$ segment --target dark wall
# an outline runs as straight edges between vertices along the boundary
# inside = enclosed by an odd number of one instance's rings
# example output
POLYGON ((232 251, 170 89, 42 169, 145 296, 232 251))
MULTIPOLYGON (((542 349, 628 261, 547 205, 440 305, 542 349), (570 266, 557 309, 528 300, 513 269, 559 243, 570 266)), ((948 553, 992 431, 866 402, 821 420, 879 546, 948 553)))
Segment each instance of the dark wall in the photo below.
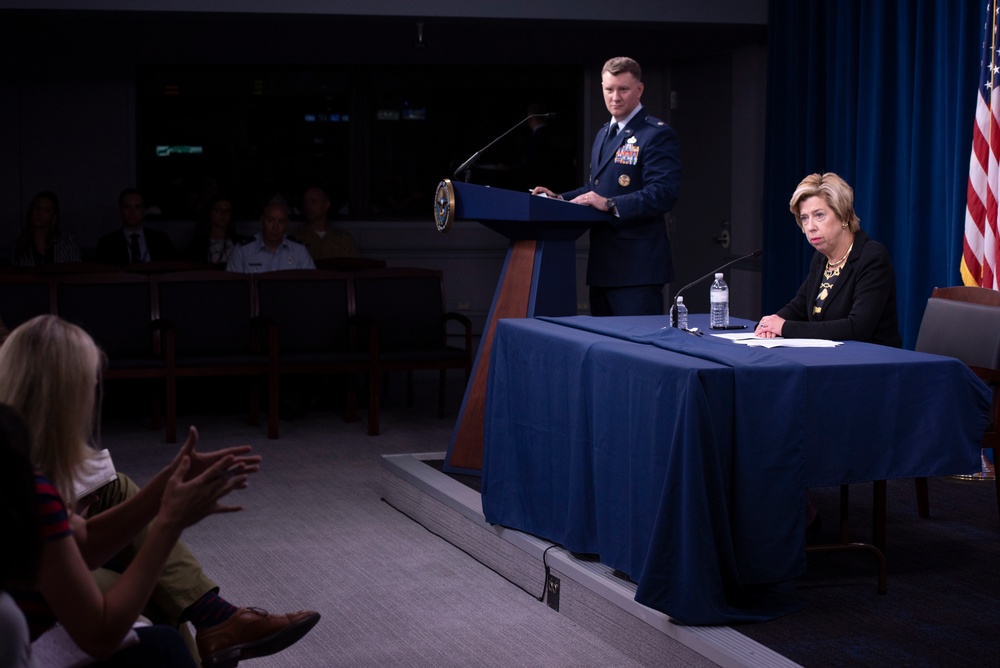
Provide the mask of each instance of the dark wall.
MULTIPOLYGON (((379 71, 421 66, 447 82, 447 101, 461 109, 467 104, 466 89, 490 84, 476 73, 504 63, 528 71, 524 87, 537 89, 557 73, 560 79, 575 71, 580 98, 575 140, 580 172, 594 131, 605 119, 597 73, 602 62, 611 55, 630 55, 644 64, 645 102, 653 113, 671 122, 670 97, 674 69, 688 73, 685 87, 701 97, 691 105, 724 107, 710 117, 684 120, 694 137, 712 130, 697 123, 733 122, 733 87, 765 88, 761 67, 750 67, 750 76, 734 82, 731 73, 734 54, 761 52, 766 37, 762 18, 735 11, 733 23, 721 22, 717 13, 702 23, 668 23, 633 19, 620 13, 612 20, 548 19, 412 16, 301 15, 150 12, 0 11, 0 174, 0 251, 5 257, 32 195, 43 188, 56 191, 63 199, 63 220, 84 247, 91 247, 101 233, 118 225, 116 193, 137 181, 137 73, 151 66, 223 67, 245 65, 359 67, 377 77, 379 71), (700 71, 720 79, 706 83, 697 79, 700 71), (703 67, 700 63, 720 63, 723 67, 703 67)), ((747 153, 737 145, 747 139, 743 134, 725 143, 726 130, 712 151, 724 155, 718 171, 686 169, 682 199, 694 214, 701 198, 719 190, 718 182, 741 170, 730 159, 747 153)), ((460 130, 473 150, 501 132, 508 124, 472 115, 460 130)), ((709 148, 685 143, 684 152, 708 161, 714 153, 692 154, 709 148)), ((717 8, 732 3, 699 3, 717 8)), ((748 111, 755 118, 763 115, 760 109, 748 111)))

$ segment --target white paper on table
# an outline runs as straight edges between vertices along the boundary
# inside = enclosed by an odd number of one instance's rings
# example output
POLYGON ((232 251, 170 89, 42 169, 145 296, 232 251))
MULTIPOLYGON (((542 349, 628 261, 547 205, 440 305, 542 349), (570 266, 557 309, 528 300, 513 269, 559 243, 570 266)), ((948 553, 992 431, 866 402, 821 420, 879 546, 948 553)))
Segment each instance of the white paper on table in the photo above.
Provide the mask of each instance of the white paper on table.
POLYGON ((734 341, 740 341, 746 339, 758 340, 757 337, 750 331, 743 331, 741 332, 729 332, 721 333, 709 332, 711 336, 734 341))
POLYGON ((775 348, 780 347, 809 348, 833 348, 842 345, 843 342, 820 339, 794 339, 776 338, 768 339, 755 337, 752 339, 738 339, 733 342, 753 347, 775 348))

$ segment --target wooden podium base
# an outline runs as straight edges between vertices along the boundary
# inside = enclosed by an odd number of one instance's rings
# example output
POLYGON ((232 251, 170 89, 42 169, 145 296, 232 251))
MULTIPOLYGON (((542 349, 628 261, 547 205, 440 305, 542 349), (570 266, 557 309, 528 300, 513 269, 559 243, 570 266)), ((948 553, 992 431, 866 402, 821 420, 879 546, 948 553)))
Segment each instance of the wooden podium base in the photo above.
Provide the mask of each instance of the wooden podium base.
POLYGON ((485 405, 490 356, 497 320, 501 318, 526 318, 532 294, 532 278, 535 266, 535 254, 537 242, 533 240, 518 240, 512 242, 479 349, 470 381, 445 463, 446 471, 458 473, 478 472, 482 469, 485 405))

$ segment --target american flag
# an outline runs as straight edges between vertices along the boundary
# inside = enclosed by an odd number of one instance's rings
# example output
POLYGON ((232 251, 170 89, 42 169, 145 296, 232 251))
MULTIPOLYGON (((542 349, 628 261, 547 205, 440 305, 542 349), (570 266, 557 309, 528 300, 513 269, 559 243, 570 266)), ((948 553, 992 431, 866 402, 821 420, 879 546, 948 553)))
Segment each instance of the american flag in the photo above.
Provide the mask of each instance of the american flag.
POLYGON ((965 285, 999 289, 998 281, 1000 252, 1000 235, 998 231, 998 197, 1000 181, 1000 92, 994 93, 1000 85, 1000 58, 997 29, 998 9, 996 0, 988 0, 987 5, 984 44, 969 173, 965 227, 961 273, 965 285))

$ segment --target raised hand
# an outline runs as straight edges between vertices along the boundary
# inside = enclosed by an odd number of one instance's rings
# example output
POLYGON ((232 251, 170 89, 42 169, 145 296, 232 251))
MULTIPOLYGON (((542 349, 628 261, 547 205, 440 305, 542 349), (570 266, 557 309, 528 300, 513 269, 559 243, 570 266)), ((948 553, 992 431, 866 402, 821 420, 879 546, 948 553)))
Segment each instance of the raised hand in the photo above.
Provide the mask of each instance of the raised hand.
POLYGON ((190 461, 187 475, 188 479, 199 475, 217 463, 220 459, 231 456, 234 458, 230 467, 242 474, 251 474, 259 471, 261 459, 260 455, 246 455, 252 450, 250 445, 237 446, 204 453, 197 452, 196 447, 199 436, 196 427, 191 426, 186 440, 171 465, 172 468, 176 467, 181 459, 187 457, 190 461))
POLYGON ((219 501, 235 489, 243 489, 248 485, 247 475, 238 469, 235 455, 226 455, 218 459, 210 466, 196 476, 191 476, 191 459, 185 456, 180 459, 164 490, 157 519, 182 529, 192 525, 211 514, 235 512, 243 509, 240 505, 222 505, 219 501))

